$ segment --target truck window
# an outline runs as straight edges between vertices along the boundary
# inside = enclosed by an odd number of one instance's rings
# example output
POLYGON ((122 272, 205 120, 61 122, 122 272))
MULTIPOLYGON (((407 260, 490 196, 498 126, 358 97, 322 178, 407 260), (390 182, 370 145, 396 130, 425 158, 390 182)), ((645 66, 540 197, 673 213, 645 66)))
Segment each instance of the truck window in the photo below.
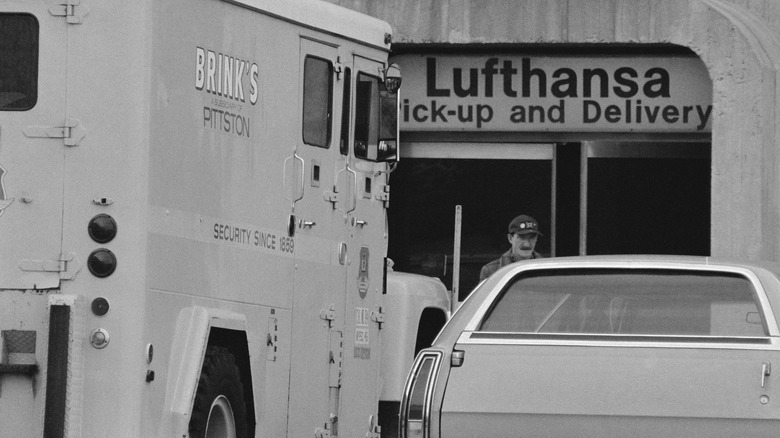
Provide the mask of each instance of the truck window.
POLYGON ((676 336, 753 337, 767 336, 761 308, 751 283, 748 279, 735 274, 722 273, 656 270, 611 270, 580 270, 543 272, 522 276, 510 284, 483 320, 480 331, 570 334, 663 335, 676 336))
POLYGON ((333 69, 330 62, 319 58, 309 57, 305 58, 304 73, 303 110, 303 141, 307 144, 319 147, 328 148, 330 144, 331 134, 332 97, 333 89, 333 69))
POLYGON ((422 313, 418 325, 417 336, 414 353, 415 356, 423 349, 431 346, 447 320, 447 316, 443 310, 438 308, 434 308, 426 307, 422 313))
POLYGON ((380 107, 380 125, 379 142, 377 154, 378 161, 395 161, 399 157, 397 156, 398 150, 397 146, 398 134, 398 95, 389 92, 384 83, 379 83, 380 107))
POLYGON ((344 72, 343 90, 342 113, 340 143, 340 153, 343 155, 348 155, 349 147, 350 108, 351 90, 351 69, 347 67, 344 72))
POLYGON ((371 160, 376 160, 377 147, 379 140, 379 82, 378 78, 359 72, 357 79, 355 102, 355 122, 354 145, 354 153, 356 157, 371 160))
POLYGON ((26 14, 0 14, 0 111, 29 110, 34 106, 37 100, 39 29, 38 22, 34 16, 26 14))

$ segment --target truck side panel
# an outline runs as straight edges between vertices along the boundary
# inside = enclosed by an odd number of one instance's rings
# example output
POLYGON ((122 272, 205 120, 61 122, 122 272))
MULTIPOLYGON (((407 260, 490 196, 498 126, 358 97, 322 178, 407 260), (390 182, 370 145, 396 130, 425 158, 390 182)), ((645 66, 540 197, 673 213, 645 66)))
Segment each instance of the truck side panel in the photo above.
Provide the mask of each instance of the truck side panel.
MULTIPOLYGON (((382 271, 387 242, 384 214, 388 164, 358 158, 350 151, 355 125, 340 118, 355 119, 356 77, 362 72, 372 77, 374 95, 386 64, 388 24, 321 2, 166 0, 80 2, 68 8, 39 1, 0 1, 0 20, 8 14, 27 14, 37 26, 37 99, 31 107, 0 112, 0 333, 5 353, 0 364, 0 436, 9 430, 24 436, 40 436, 47 424, 54 436, 150 436, 188 433, 186 404, 199 383, 191 379, 214 329, 240 331, 251 380, 254 429, 273 436, 309 436, 316 430, 358 437, 375 430, 382 341, 382 271), (327 145, 313 145, 304 136, 304 68, 309 55, 327 61, 332 89, 327 122, 330 134, 327 145), (116 236, 102 241, 89 233, 91 220, 107 214, 116 222, 116 236), (67 334, 58 333, 58 352, 68 350, 68 357, 49 357, 49 329, 58 327, 60 310, 67 310, 67 334), (9 372, 17 360, 30 360, 29 374, 9 372), (45 412, 55 385, 62 388, 50 413, 45 412), (34 346, 19 346, 18 340, 34 337, 34 346), (56 380, 54 367, 66 368, 56 380), (98 267, 111 272, 96 276, 98 267), (47 421, 56 410, 57 422, 47 421)), ((14 46, 5 32, 0 47, 14 46)), ((378 121, 376 109, 361 118, 378 121)))

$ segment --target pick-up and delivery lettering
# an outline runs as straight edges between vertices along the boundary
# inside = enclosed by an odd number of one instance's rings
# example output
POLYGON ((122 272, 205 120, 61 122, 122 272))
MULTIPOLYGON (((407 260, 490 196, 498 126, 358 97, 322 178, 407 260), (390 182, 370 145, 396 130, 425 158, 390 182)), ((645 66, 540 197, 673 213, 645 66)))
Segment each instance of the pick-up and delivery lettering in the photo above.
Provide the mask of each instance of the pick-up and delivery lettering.
POLYGON ((681 130, 699 132, 709 130, 712 115, 711 84, 704 66, 695 58, 597 58, 533 57, 463 57, 429 56, 423 62, 412 62, 408 88, 414 88, 403 101, 401 111, 403 127, 408 130, 425 129, 574 131, 578 130, 635 131, 681 130))

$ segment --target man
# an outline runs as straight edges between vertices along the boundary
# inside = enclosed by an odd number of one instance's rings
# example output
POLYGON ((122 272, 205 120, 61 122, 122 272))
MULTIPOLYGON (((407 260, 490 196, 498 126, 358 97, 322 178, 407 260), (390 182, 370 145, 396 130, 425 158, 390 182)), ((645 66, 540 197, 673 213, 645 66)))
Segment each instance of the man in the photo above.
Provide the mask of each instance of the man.
POLYGON ((510 250, 505 253, 498 259, 494 260, 482 267, 480 274, 480 281, 484 280, 503 266, 519 261, 529 259, 542 258, 541 254, 535 251, 536 242, 540 235, 538 223, 535 219, 527 215, 519 215, 510 222, 508 229, 508 240, 511 245, 510 250))

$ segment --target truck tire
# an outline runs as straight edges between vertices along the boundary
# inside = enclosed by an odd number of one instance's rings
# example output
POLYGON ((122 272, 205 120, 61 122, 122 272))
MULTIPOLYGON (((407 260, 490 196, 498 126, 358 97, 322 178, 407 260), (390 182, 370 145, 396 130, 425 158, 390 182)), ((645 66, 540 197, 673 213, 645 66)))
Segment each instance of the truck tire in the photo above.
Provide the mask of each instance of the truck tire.
POLYGON ((199 380, 189 425, 189 434, 191 438, 246 438, 247 427, 245 402, 240 372, 234 356, 224 347, 208 346, 199 380))

